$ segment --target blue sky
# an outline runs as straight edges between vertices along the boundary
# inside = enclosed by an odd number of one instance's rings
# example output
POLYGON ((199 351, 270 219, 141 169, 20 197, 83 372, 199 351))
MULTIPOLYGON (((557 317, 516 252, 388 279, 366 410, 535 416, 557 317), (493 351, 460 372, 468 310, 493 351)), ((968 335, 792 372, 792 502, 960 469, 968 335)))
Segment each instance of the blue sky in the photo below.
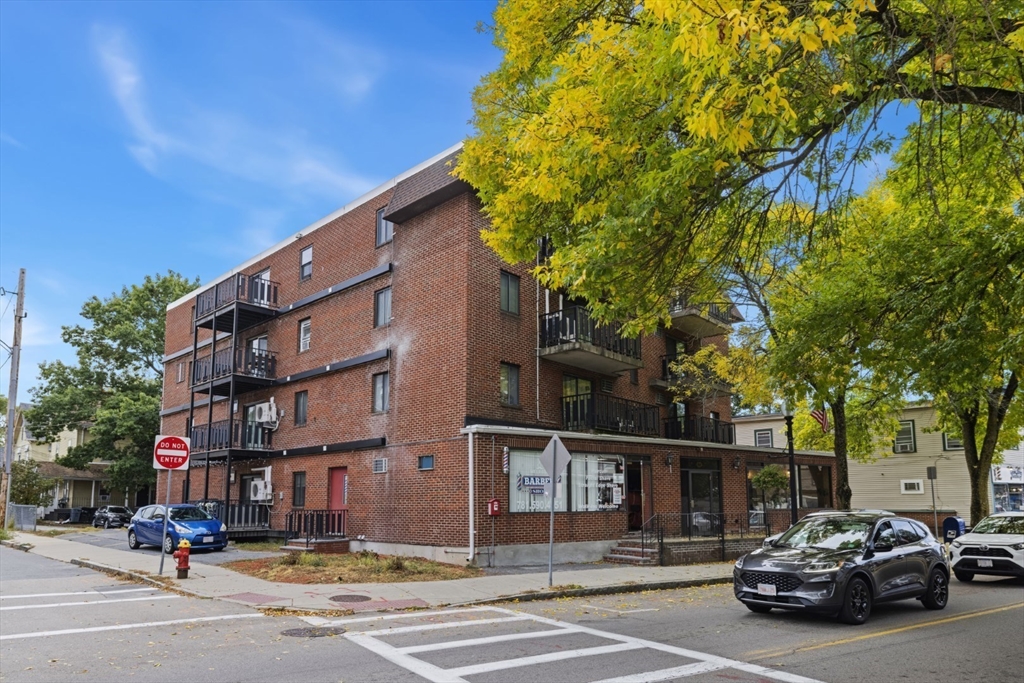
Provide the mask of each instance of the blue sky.
MULTIPOLYGON (((172 270, 207 281, 387 179, 449 147, 470 134, 470 92, 482 75, 496 67, 501 56, 476 24, 489 21, 495 2, 205 3, 24 3, 0 2, 0 287, 15 290, 19 266, 28 270, 19 401, 27 400, 40 360, 74 359, 60 339, 60 325, 78 324, 81 303, 93 294, 104 298, 148 274, 172 270)), ((0 338, 10 345, 14 305, 10 296, 0 298, 0 338)), ((7 394, 9 363, 0 370, 0 393, 7 394)))

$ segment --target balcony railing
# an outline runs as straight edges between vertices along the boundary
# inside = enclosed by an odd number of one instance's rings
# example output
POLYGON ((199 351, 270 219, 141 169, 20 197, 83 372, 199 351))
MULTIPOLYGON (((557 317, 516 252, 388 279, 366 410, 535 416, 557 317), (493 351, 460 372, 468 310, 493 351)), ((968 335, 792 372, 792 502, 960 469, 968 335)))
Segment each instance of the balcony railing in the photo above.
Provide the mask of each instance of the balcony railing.
POLYGON ((264 424, 253 421, 235 421, 230 427, 228 419, 207 424, 196 424, 191 430, 191 450, 197 452, 224 450, 230 448, 246 450, 270 450, 273 432, 266 428, 264 424))
POLYGON ((570 306, 562 310, 540 315, 540 347, 545 348, 578 342, 587 343, 637 360, 641 359, 641 340, 625 338, 619 335, 620 325, 614 324, 601 325, 591 318, 589 310, 582 306, 570 306))
POLYGON ((563 426, 570 431, 580 431, 590 429, 612 431, 656 437, 659 435, 658 422, 660 415, 660 407, 595 392, 562 397, 563 426))
POLYGON ((687 297, 681 296, 673 299, 670 303, 669 311, 671 315, 679 315, 692 310, 727 325, 731 325, 734 321, 730 310, 730 306, 712 302, 708 303, 690 302, 687 297))
POLYGON ((223 500, 207 499, 205 500, 191 501, 225 524, 230 530, 270 528, 270 506, 263 504, 233 500, 227 506, 223 500))
POLYGON ((286 532, 289 539, 303 538, 308 545, 309 541, 317 539, 342 538, 346 537, 347 510, 291 510, 286 517, 286 532))
POLYGON ((195 314, 197 320, 228 304, 236 302, 246 303, 266 308, 276 307, 278 302, 278 283, 265 279, 258 275, 246 275, 239 273, 198 294, 196 299, 195 314))
POLYGON ((212 357, 208 354, 195 360, 192 370, 192 385, 202 384, 231 374, 235 374, 264 379, 276 379, 276 353, 263 349, 241 348, 232 349, 227 348, 217 351, 212 357))
POLYGON ((664 421, 664 437, 668 439, 680 439, 713 443, 730 444, 735 443, 734 424, 713 418, 695 416, 669 418, 664 421))

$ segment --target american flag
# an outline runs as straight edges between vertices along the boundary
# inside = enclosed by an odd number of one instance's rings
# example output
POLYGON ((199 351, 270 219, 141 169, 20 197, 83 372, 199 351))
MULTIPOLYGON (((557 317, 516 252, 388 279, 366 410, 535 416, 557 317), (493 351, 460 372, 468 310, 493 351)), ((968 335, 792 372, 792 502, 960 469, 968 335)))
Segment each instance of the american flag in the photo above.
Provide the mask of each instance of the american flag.
POLYGON ((827 411, 822 406, 822 408, 811 411, 810 416, 820 424, 823 432, 828 433, 830 425, 827 411))

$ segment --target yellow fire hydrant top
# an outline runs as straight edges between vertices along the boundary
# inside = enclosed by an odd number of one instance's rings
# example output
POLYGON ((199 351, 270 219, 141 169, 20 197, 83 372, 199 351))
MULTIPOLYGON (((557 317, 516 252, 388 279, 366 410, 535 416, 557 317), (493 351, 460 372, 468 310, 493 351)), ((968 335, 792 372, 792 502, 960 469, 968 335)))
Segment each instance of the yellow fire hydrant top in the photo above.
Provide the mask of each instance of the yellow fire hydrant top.
POLYGON ((178 548, 190 548, 191 544, 187 539, 183 539, 178 543, 178 548))

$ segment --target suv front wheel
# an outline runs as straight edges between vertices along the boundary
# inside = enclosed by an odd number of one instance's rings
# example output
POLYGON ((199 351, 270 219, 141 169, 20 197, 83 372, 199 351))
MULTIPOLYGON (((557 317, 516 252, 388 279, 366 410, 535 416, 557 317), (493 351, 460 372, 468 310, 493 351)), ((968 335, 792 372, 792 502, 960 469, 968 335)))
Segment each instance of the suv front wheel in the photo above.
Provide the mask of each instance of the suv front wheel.
POLYGON ((867 583, 860 577, 854 577, 849 582, 847 586, 842 607, 839 614, 839 619, 846 624, 859 625, 865 623, 870 615, 872 606, 871 590, 867 583))

